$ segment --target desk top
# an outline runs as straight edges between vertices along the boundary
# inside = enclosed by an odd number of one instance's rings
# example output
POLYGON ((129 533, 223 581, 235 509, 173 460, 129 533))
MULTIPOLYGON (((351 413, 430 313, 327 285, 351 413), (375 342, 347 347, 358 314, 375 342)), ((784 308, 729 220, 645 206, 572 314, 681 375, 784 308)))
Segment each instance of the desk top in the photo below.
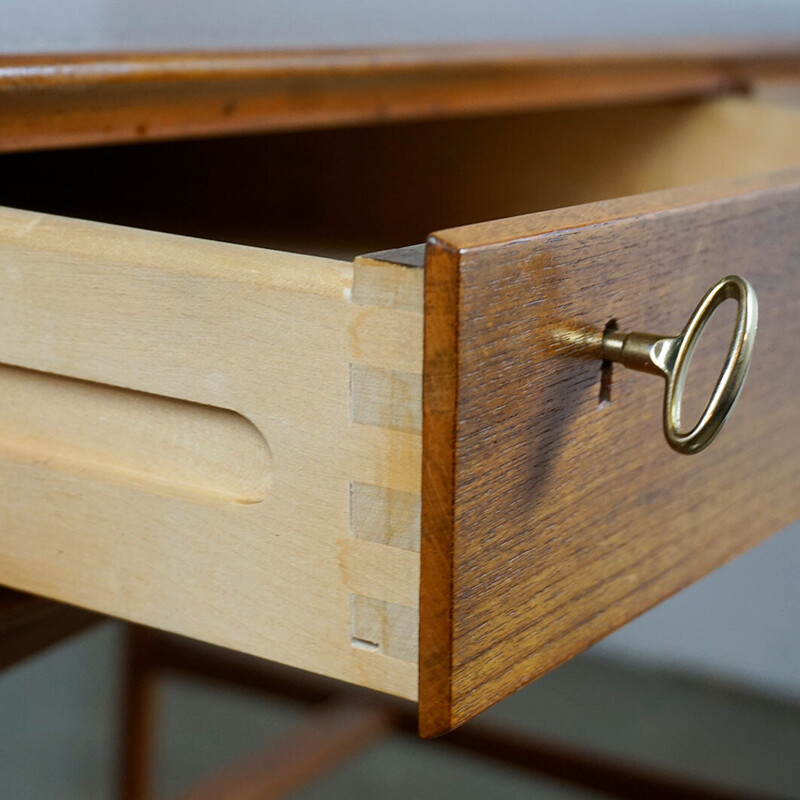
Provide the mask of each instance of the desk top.
POLYGON ((0 151, 21 150, 346 125, 520 111, 556 107, 682 99, 748 89, 754 81, 792 81, 800 77, 800 41, 742 40, 686 43, 588 44, 488 44, 321 50, 12 55, 0 57, 0 151))

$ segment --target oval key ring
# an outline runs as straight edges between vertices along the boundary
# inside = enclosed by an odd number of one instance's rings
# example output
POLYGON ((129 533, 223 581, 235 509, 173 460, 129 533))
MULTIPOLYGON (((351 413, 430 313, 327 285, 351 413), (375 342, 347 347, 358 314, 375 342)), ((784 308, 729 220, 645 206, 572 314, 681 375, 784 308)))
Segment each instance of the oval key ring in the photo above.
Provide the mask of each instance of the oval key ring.
POLYGON ((758 310, 757 298, 751 283, 739 276, 727 276, 712 287, 700 302, 681 333, 672 338, 643 333, 625 333, 611 330, 604 332, 601 348, 602 357, 636 370, 662 375, 667 379, 663 413, 665 437, 673 449, 684 454, 699 453, 716 437, 735 404, 749 369, 757 326, 758 310), (720 376, 709 400, 697 423, 688 430, 681 427, 682 398, 691 358, 704 330, 716 308, 727 299, 735 299, 738 304, 735 328, 720 376))

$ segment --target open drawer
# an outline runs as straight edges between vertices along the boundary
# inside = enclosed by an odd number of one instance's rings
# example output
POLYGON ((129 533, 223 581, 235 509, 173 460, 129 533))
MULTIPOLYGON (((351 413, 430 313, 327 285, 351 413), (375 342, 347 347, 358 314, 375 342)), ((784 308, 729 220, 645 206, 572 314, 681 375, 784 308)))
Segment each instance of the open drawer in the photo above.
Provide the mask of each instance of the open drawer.
MULTIPOLYGON (((466 221, 488 213, 564 208, 436 232, 427 244, 348 260, 297 254, 11 209, 0 212, 0 583, 420 701, 421 732, 431 736, 456 726, 800 516, 800 269, 800 112, 735 99, 698 104, 532 114, 504 120, 409 126, 387 146, 390 128, 325 134, 342 152, 325 151, 332 176, 296 161, 281 180, 312 194, 315 220, 307 251, 346 252, 353 242, 336 240, 334 222, 356 204, 387 236, 413 230, 421 213, 442 207, 466 221), (709 450, 689 458, 670 451, 660 432, 662 385, 651 377, 617 372, 611 404, 599 407, 600 361, 576 358, 556 333, 574 324, 600 330, 613 318, 630 330, 676 331, 707 287, 729 272, 745 275, 760 295, 760 329, 749 382, 725 432, 709 450), (398 214, 398 228, 385 228, 397 205, 380 184, 383 172, 420 185, 445 139, 457 155, 416 207, 398 214), (385 144, 371 194, 329 188, 371 135, 385 144)), ((47 170, 62 156, 60 212, 92 215, 71 194, 69 157, 84 170, 88 155, 44 155, 47 170)), ((721 329, 693 367, 691 386, 714 380, 728 332, 721 329)), ((302 239, 296 213, 271 206, 274 244, 302 239)), ((20 202, 52 209, 53 198, 28 193, 20 202)), ((308 138, 276 144, 278 161, 308 138)), ((119 211, 118 222, 141 222, 138 208, 119 211)), ((231 238, 256 240, 233 223, 231 238)))

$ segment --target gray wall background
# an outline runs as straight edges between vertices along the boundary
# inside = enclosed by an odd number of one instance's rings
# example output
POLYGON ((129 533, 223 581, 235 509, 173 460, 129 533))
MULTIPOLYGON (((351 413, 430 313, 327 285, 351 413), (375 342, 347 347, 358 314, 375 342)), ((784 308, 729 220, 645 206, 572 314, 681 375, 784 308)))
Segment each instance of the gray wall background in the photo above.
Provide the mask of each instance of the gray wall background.
POLYGON ((795 0, 649 0, 494 0, 490 2, 465 2, 461 0, 232 0, 221 3, 216 0, 75 0, 60 3, 49 0, 0 0, 0 52, 68 51, 116 49, 162 49, 178 47, 217 48, 234 47, 261 48, 343 46, 530 39, 626 39, 644 37, 672 37, 800 36, 800 4, 795 0))

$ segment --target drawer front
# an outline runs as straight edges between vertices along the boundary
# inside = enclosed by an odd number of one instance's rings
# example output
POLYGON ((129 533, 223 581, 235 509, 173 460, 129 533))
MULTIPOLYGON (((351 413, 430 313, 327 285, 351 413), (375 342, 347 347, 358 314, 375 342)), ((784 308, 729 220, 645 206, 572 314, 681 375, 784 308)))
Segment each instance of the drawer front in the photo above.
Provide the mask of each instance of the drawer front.
POLYGON ((585 648, 671 594, 800 516, 800 225, 800 170, 569 208, 441 232, 429 238, 426 261, 420 681, 421 731, 429 736, 450 729, 585 648), (662 379, 615 367, 611 404, 599 406, 600 361, 576 358, 562 331, 585 324, 601 331, 613 317, 623 329, 676 334, 708 287, 732 272, 750 279, 760 299, 759 329, 749 378, 726 429, 706 451, 689 457, 671 451, 661 431, 662 379))
POLYGON ((0 583, 412 698, 416 696, 419 544, 421 312, 395 299, 405 271, 274 252, 2 209, 0 219, 0 583))

